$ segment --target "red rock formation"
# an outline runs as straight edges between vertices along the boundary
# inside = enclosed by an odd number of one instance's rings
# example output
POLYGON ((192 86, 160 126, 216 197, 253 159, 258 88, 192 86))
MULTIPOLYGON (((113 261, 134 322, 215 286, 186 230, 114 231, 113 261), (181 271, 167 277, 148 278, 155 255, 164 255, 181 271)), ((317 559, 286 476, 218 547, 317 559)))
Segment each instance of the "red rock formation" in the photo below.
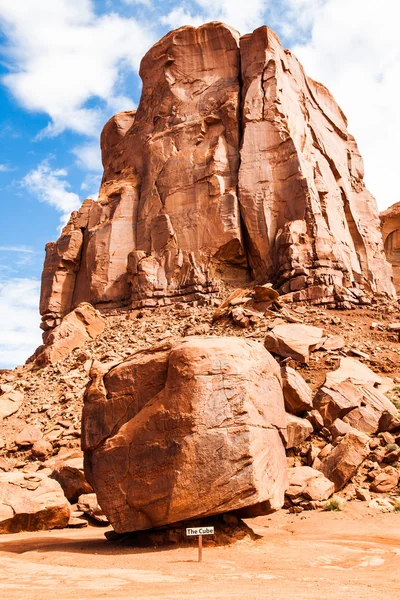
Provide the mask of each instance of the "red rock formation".
POLYGON ((87 303, 81 303, 79 306, 63 318, 60 324, 50 331, 46 331, 43 335, 45 342, 44 346, 39 346, 28 362, 35 361, 36 367, 44 367, 50 364, 55 364, 70 354, 74 349, 82 347, 87 340, 94 339, 104 331, 106 324, 105 320, 93 306, 87 303))
POLYGON ((392 264, 394 279, 394 284, 398 295, 400 295, 400 202, 398 202, 380 214, 382 233, 386 258, 392 264))
POLYGON ((73 216, 58 242, 48 245, 43 278, 41 306, 45 329, 58 324, 58 319, 79 303, 87 300, 100 309, 125 306, 154 306, 178 299, 193 300, 200 294, 212 292, 218 279, 240 285, 248 281, 271 282, 283 293, 305 290, 303 297, 328 302, 340 297, 342 287, 361 287, 375 292, 393 294, 390 269, 384 258, 376 202, 364 187, 362 161, 353 137, 347 131, 345 117, 326 88, 308 78, 296 58, 282 48, 275 34, 265 26, 240 39, 238 33, 219 22, 198 27, 183 27, 166 35, 143 57, 140 72, 144 85, 138 110, 118 114, 107 123, 101 136, 104 175, 98 202, 85 202, 81 210, 73 216))
POLYGON ((287 481, 285 452, 282 439, 286 437, 286 421, 279 365, 259 343, 232 337, 190 337, 162 343, 145 351, 140 352, 112 367, 99 363, 91 371, 92 382, 86 390, 82 427, 82 446, 85 451, 85 474, 96 493, 100 505, 116 531, 120 533, 145 529, 189 519, 240 510, 243 516, 249 508, 252 515, 263 514, 282 507, 287 481))

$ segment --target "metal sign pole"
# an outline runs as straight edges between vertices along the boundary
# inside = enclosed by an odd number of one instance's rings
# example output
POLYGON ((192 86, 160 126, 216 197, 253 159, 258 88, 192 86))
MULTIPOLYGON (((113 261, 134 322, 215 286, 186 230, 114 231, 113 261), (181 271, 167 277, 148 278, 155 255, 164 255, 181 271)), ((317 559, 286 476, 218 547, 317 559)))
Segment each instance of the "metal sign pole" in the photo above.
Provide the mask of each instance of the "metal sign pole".
POLYGON ((202 535, 199 535, 198 538, 198 562, 202 562, 202 535))

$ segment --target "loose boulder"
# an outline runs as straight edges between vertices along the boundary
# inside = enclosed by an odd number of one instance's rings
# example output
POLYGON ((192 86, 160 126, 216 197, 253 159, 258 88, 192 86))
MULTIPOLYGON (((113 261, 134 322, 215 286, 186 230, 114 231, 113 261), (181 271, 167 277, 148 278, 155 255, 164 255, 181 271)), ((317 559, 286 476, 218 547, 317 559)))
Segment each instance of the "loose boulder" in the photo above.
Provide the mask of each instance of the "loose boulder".
POLYGON ((300 362, 308 362, 310 352, 318 347, 321 343, 323 336, 323 330, 317 327, 300 324, 281 324, 273 328, 266 336, 264 342, 265 347, 271 352, 279 355, 283 357, 289 357, 300 362))
POLYGON ((326 374, 325 385, 328 387, 332 387, 337 384, 339 384, 348 379, 350 379, 355 383, 362 383, 360 384, 369 383, 379 386, 383 381, 382 377, 373 372, 370 368, 356 359, 348 357, 341 357, 339 367, 335 370, 326 374))
POLYGON ((257 342, 231 337, 190 337, 165 342, 141 352, 108 370, 102 365, 95 365, 91 373, 92 381, 86 392, 83 413, 82 443, 85 454, 85 471, 105 514, 118 533, 147 529, 190 519, 250 508, 253 514, 267 513, 282 506, 287 485, 286 459, 283 441, 286 436, 286 422, 279 366, 269 353, 257 342))
POLYGON ((342 439, 332 450, 327 456, 323 458, 319 464, 318 468, 329 480, 334 482, 335 486, 335 491, 342 489, 347 482, 355 475, 359 467, 369 453, 368 442, 368 437, 361 433, 354 431, 349 431, 342 439))
POLYGON ((329 430, 337 419, 362 432, 369 434, 373 434, 383 430, 383 416, 388 415, 394 420, 397 414, 397 409, 390 400, 370 383, 364 383, 350 379, 337 383, 332 383, 330 387, 324 385, 318 391, 314 399, 314 406, 320 413, 324 421, 324 424, 329 430))
POLYGON ((53 471, 51 477, 57 481, 61 486, 66 497, 71 503, 75 503, 82 494, 89 494, 93 492, 93 490, 89 483, 87 482, 85 477, 82 458, 72 458, 56 466, 53 471))
POLYGON ((40 473, 29 474, 13 471, 11 472, 0 472, 0 533, 17 533, 21 531, 35 531, 66 527, 70 517, 70 506, 59 484, 54 480, 40 473))
POLYGON ((22 404, 24 397, 22 393, 16 390, 12 390, 1 395, 0 396, 0 421, 3 419, 8 417, 17 412, 22 404))
POLYGON ((371 384, 359 385, 357 387, 362 396, 361 405, 348 413, 343 420, 356 429, 365 433, 370 434, 377 433, 380 429, 380 425, 383 415, 390 415, 393 419, 397 416, 398 411, 391 401, 383 394, 371 384))
POLYGON ((82 494, 79 498, 77 504, 78 510, 86 514, 94 520, 101 524, 108 525, 108 520, 98 503, 96 495, 97 494, 91 493, 87 494, 82 494))
POLYGON ((301 375, 294 369, 286 365, 281 368, 285 406, 287 412, 298 416, 307 411, 312 410, 313 406, 312 393, 311 389, 301 375))
POLYGON ((103 332, 106 325, 106 321, 96 309, 90 303, 81 303, 74 310, 64 317, 60 324, 49 332, 45 332, 44 336, 45 344, 40 352, 36 357, 35 362, 36 367, 43 367, 49 364, 55 364, 69 355, 73 350, 81 347, 88 341, 95 338, 103 332))
POLYGON ((322 501, 327 499, 334 493, 335 489, 334 483, 325 477, 324 474, 317 470, 307 466, 302 466, 300 467, 295 467, 288 470, 289 487, 286 491, 287 497, 294 501, 299 498, 312 500, 315 501, 322 501))
POLYGON ((22 429, 15 437, 15 443, 20 447, 30 447, 43 438, 43 434, 37 427, 33 426, 27 426, 22 429))
POLYGON ((349 381, 345 381, 339 384, 332 384, 332 387, 322 386, 318 391, 314 399, 314 408, 318 410, 323 419, 325 427, 330 428, 336 419, 341 419, 351 411, 360 406, 362 401, 362 395, 355 385, 349 381))
POLYGON ((309 421, 287 413, 287 442, 286 447, 287 449, 299 447, 303 442, 309 438, 313 431, 313 427, 309 421))
POLYGON ((379 493, 385 493, 393 491, 398 486, 399 478, 399 474, 395 468, 388 466, 381 472, 376 475, 373 480, 370 487, 371 491, 379 493))

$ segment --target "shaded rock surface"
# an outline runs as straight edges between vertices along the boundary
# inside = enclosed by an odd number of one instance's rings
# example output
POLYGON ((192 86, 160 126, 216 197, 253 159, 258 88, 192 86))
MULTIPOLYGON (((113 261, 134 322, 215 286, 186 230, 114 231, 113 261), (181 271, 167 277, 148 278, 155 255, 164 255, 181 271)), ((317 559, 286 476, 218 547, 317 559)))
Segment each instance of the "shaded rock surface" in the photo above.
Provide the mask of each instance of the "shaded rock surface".
POLYGON ((234 338, 190 337, 182 340, 172 340, 136 354, 115 366, 98 365, 91 371, 92 381, 86 392, 83 414, 82 443, 85 453, 85 472, 103 510, 116 531, 120 533, 151 528, 197 517, 250 508, 253 514, 263 514, 282 507, 287 480, 283 440, 286 436, 286 423, 279 365, 259 343, 234 338))
POLYGON ((61 318, 84 300, 103 310, 123 307, 164 305, 177 300, 192 301, 215 291, 216 283, 271 282, 283 294, 293 295, 291 299, 323 302, 362 303, 363 290, 392 295, 391 268, 385 260, 376 202, 365 187, 363 163, 354 138, 347 131, 347 120, 327 89, 307 76, 292 52, 283 49, 276 35, 265 26, 243 37, 226 25, 216 22, 197 27, 183 27, 167 34, 144 55, 140 69, 143 85, 139 109, 118 114, 106 124, 101 137, 104 173, 98 201, 86 200, 64 229, 58 241, 47 244, 40 306, 45 331, 58 325, 61 318))
POLYGON ((198 536, 186 536, 186 527, 206 527, 213 526, 215 533, 212 535, 207 535, 203 536, 203 546, 213 546, 228 545, 243 540, 257 540, 260 536, 253 531, 246 523, 232 514, 226 514, 203 518, 198 520, 195 519, 149 530, 132 532, 125 534, 119 534, 114 531, 106 531, 105 536, 111 542, 116 542, 118 546, 122 545, 137 547, 153 547, 178 544, 188 546, 198 546, 198 536))
POLYGON ((53 470, 51 477, 59 483, 63 490, 65 496, 72 504, 78 501, 79 497, 85 494, 91 494, 92 488, 86 480, 84 473, 83 462, 83 458, 74 458, 64 461, 53 470))

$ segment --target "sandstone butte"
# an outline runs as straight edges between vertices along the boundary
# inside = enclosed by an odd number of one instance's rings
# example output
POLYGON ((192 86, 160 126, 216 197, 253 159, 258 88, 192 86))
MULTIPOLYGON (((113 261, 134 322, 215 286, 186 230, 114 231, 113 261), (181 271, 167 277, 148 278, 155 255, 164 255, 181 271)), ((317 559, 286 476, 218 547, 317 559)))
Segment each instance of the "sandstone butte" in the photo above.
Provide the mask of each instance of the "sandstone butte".
POLYGON ((400 295, 400 202, 397 202, 386 210, 380 214, 382 232, 385 252, 387 260, 392 264, 394 279, 394 284, 398 295, 400 295))
POLYGON ((275 33, 264 26, 242 37, 232 28, 215 21, 197 28, 186 26, 167 34, 147 52, 141 63, 142 93, 138 109, 117 114, 105 126, 100 139, 104 172, 98 201, 85 200, 79 211, 73 213, 57 242, 47 244, 40 307, 45 332, 59 324, 61 318, 82 302, 89 302, 103 312, 114 308, 151 306, 195 299, 213 291, 218 282, 237 285, 271 282, 281 294, 290 294, 294 299, 333 302, 342 288, 361 289, 379 294, 394 295, 391 268, 385 259, 376 202, 365 187, 363 163, 355 139, 347 130, 346 118, 328 90, 307 76, 294 54, 283 49, 275 33))

